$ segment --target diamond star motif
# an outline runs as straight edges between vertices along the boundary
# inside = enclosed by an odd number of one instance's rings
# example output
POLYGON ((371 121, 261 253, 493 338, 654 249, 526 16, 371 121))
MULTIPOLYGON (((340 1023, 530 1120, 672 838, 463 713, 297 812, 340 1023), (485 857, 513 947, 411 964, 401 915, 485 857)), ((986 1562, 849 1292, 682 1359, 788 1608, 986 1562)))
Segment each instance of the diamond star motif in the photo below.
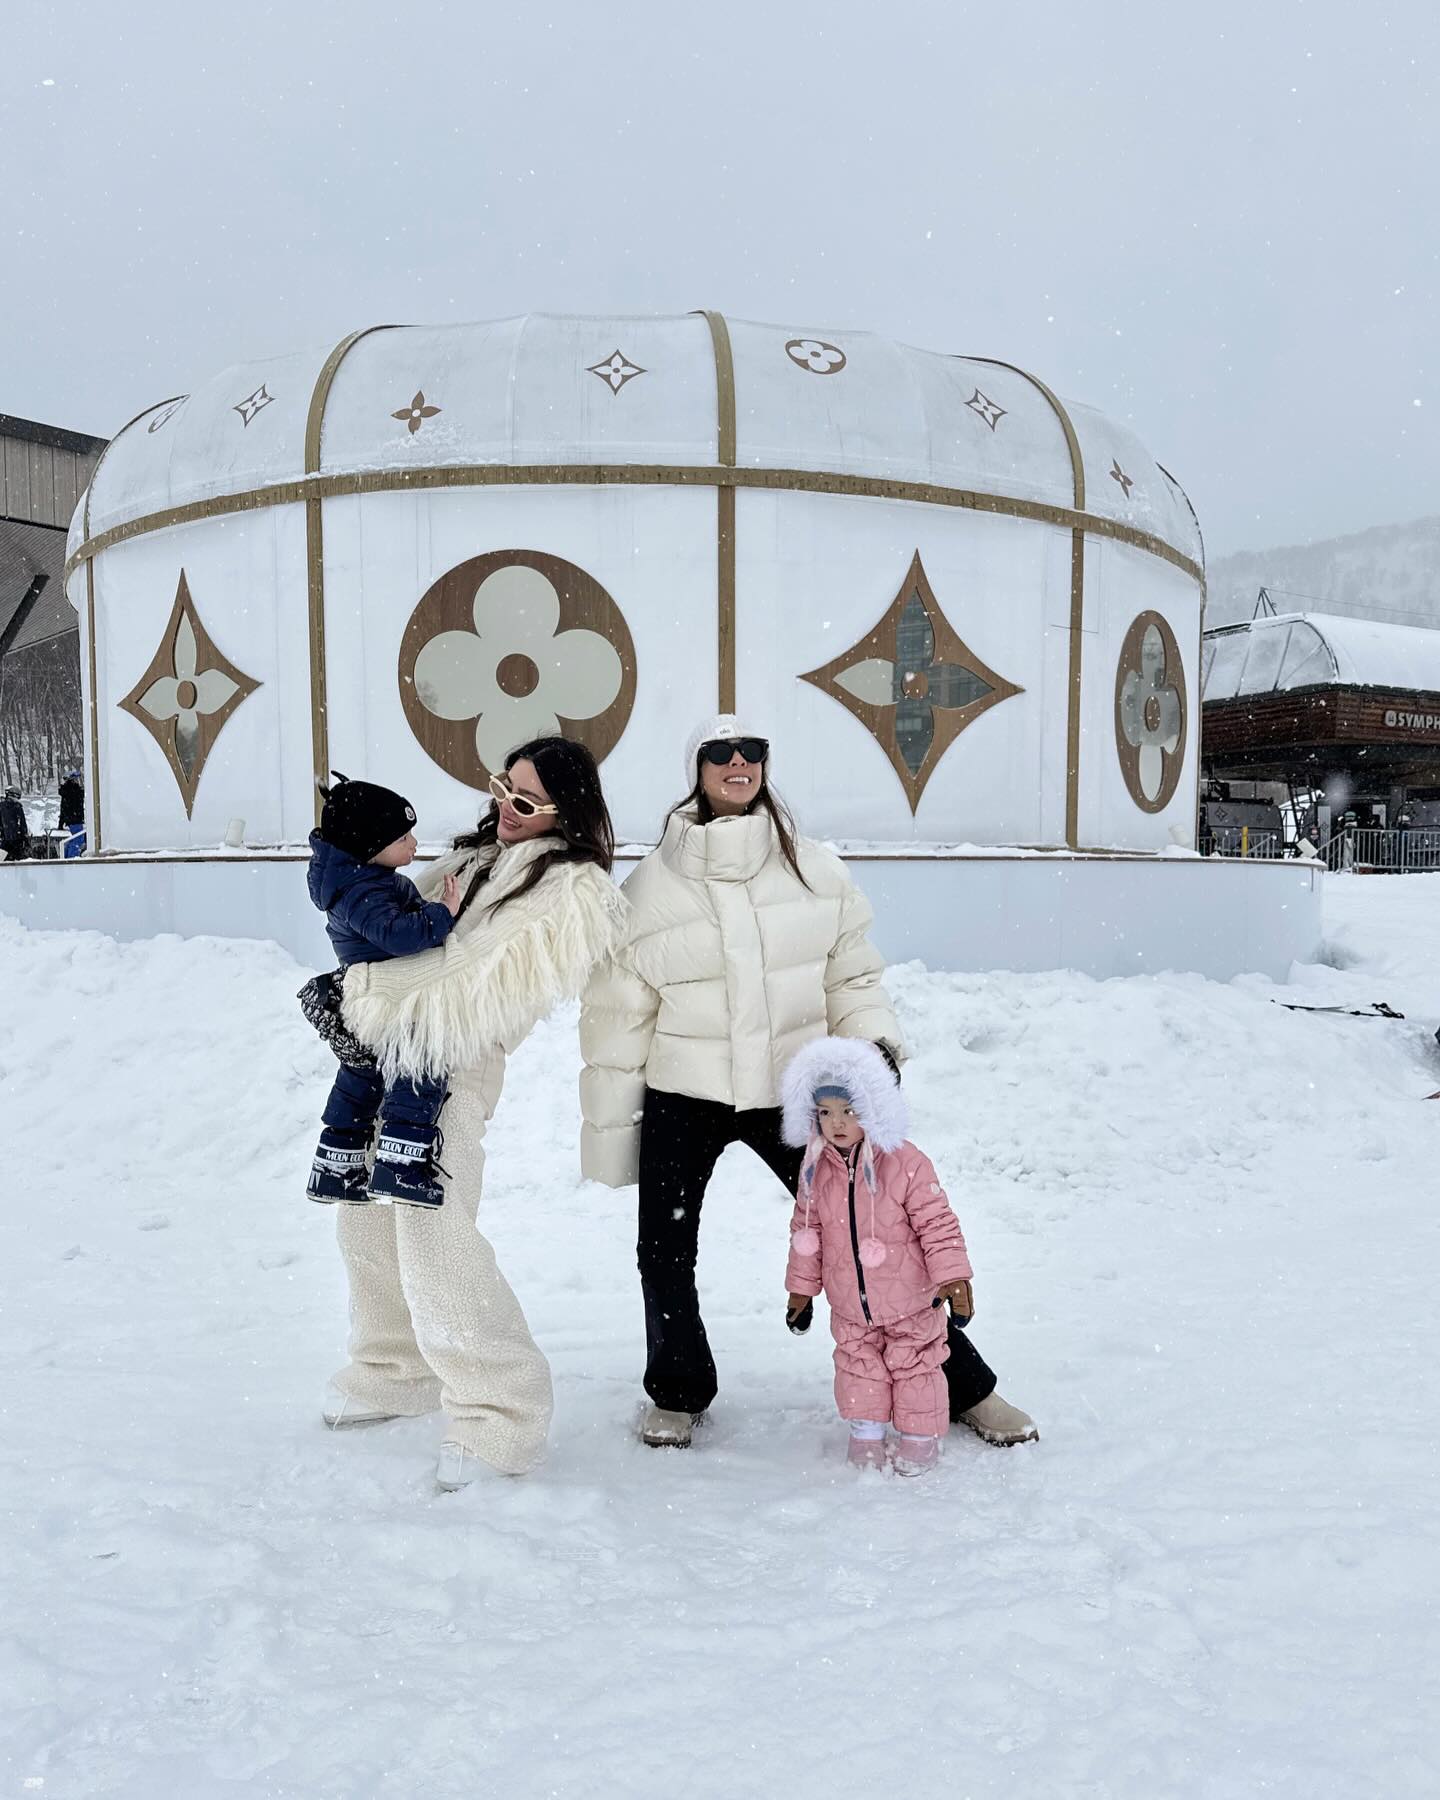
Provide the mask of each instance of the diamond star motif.
POLYGON ((646 372, 644 368, 634 364, 617 348, 610 356, 593 365, 588 366, 588 370, 605 382, 613 394, 617 394, 629 381, 646 372))
POLYGON ((1000 407, 977 387, 969 400, 964 403, 971 410, 994 432, 1000 419, 1006 415, 1006 409, 1000 407))
POLYGON ((192 816, 196 792, 207 759, 233 713, 261 685, 227 659, 209 635, 196 609, 182 568, 172 609, 155 655, 133 689, 117 704, 150 734, 166 758, 179 789, 187 817, 192 816))
POLYGON ((267 388, 263 383, 258 389, 232 408, 242 417, 243 424, 246 428, 259 412, 272 403, 274 397, 269 394, 267 388))
POLYGON ((423 391, 417 391, 409 405, 392 413, 392 418, 407 424, 409 433, 413 435, 419 431, 424 421, 438 415, 443 410, 436 406, 427 404, 423 391))
POLYGON ((1119 464, 1117 459, 1112 459, 1112 468, 1109 472, 1110 478, 1115 481, 1122 489, 1125 497, 1128 501, 1131 488, 1135 485, 1134 480, 1125 473, 1119 464))
POLYGON ((993 670, 967 646, 947 618, 931 586, 917 551, 895 598, 873 630, 831 662, 800 677, 843 705, 876 738, 903 787, 913 815, 928 783, 951 744, 984 712, 1023 691, 993 670))

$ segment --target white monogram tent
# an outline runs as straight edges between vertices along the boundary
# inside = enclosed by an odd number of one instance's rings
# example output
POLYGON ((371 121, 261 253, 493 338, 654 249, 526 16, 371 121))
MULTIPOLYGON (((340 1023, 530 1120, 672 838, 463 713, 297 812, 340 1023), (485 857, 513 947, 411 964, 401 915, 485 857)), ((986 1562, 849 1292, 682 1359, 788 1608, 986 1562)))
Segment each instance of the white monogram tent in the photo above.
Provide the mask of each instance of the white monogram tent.
POLYGON ((775 779, 807 831, 885 860, 936 860, 954 851, 1172 852, 1194 844, 1203 573, 1200 532, 1184 492, 1128 430, 1006 363, 918 350, 866 332, 812 331, 697 314, 669 317, 531 317, 456 327, 374 327, 323 350, 237 367, 138 416, 110 444, 72 526, 67 591, 80 616, 86 680, 91 844, 103 854, 211 852, 237 817, 254 856, 301 847, 315 820, 315 778, 332 767, 400 789, 434 842, 471 822, 508 747, 557 728, 594 748, 622 841, 649 843, 685 785, 680 749, 698 717, 729 709, 773 739, 775 779))

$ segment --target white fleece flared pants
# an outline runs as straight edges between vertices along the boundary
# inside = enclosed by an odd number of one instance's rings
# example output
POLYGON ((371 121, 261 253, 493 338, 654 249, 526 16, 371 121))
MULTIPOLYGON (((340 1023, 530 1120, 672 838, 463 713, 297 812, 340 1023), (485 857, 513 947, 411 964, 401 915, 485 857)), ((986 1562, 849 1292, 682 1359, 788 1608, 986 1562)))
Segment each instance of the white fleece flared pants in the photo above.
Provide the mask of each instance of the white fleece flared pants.
POLYGON ((492 1247, 475 1226, 483 1182, 485 1131, 503 1085, 505 1056, 498 1048, 482 1066, 453 1077, 442 1119, 445 1199, 439 1209, 373 1205, 339 1207, 336 1229, 350 1289, 350 1361, 333 1379, 341 1392, 364 1404, 402 1415, 423 1415, 441 1406, 447 1416, 446 1436, 503 1473, 524 1473, 542 1458, 553 1408, 550 1368, 532 1337, 516 1297, 498 1268, 492 1247))

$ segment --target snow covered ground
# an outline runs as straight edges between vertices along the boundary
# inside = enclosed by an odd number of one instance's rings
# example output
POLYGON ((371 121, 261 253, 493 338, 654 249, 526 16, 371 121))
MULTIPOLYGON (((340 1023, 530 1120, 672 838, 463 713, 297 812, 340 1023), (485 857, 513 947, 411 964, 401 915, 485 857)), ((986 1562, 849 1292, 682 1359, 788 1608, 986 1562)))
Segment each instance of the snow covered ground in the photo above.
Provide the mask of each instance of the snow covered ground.
POLYGON ((1282 1011, 1268 982, 893 973, 909 1039, 916 1138, 946 1173, 978 1266, 976 1341, 1045 1435, 1008 1453, 956 1435, 936 1476, 913 1483, 847 1472, 830 1406, 828 1332, 791 1339, 782 1319, 787 1202, 757 1165, 731 1151, 708 1197, 701 1274, 723 1394, 693 1453, 647 1452, 630 1436, 643 1349, 628 1194, 577 1183, 574 1012, 541 1029, 514 1061, 493 1136, 486 1224, 558 1375, 553 1454, 538 1475, 436 1495, 436 1420, 327 1434, 316 1408, 344 1344, 344 1297, 330 1214, 300 1196, 329 1066, 292 1001, 303 973, 273 945, 0 931, 0 1116, 7 1158, 0 1356, 0 1798, 143 1800, 545 1797, 931 1794, 1145 1800, 1430 1796, 1440 1790, 1435 1308, 1440 1057, 1440 879, 1332 879, 1327 896, 1327 965, 1295 970, 1291 999, 1398 1006, 1404 1024, 1282 1011))

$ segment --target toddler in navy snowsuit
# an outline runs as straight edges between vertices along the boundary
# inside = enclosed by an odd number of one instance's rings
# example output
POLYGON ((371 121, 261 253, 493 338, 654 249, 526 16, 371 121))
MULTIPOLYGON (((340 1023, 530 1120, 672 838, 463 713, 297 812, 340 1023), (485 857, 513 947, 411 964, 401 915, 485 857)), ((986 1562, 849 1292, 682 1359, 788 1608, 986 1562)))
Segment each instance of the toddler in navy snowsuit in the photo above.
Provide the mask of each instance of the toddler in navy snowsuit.
MULTIPOLYGON (((326 915, 326 931, 340 964, 339 979, 352 964, 383 961, 437 947, 449 937, 460 903, 454 877, 447 878, 443 900, 426 902, 400 869, 414 859, 416 813, 404 798, 383 787, 338 776, 325 795, 320 827, 310 835, 309 896, 326 915)), ((343 1061, 322 1116, 323 1126, 307 1184, 307 1196, 320 1202, 392 1202, 435 1207, 443 1202, 438 1176, 438 1118, 448 1093, 446 1080, 398 1078, 387 1085, 375 1064, 343 1061), (367 1153, 378 1117, 381 1123, 372 1172, 367 1175, 367 1153)))

